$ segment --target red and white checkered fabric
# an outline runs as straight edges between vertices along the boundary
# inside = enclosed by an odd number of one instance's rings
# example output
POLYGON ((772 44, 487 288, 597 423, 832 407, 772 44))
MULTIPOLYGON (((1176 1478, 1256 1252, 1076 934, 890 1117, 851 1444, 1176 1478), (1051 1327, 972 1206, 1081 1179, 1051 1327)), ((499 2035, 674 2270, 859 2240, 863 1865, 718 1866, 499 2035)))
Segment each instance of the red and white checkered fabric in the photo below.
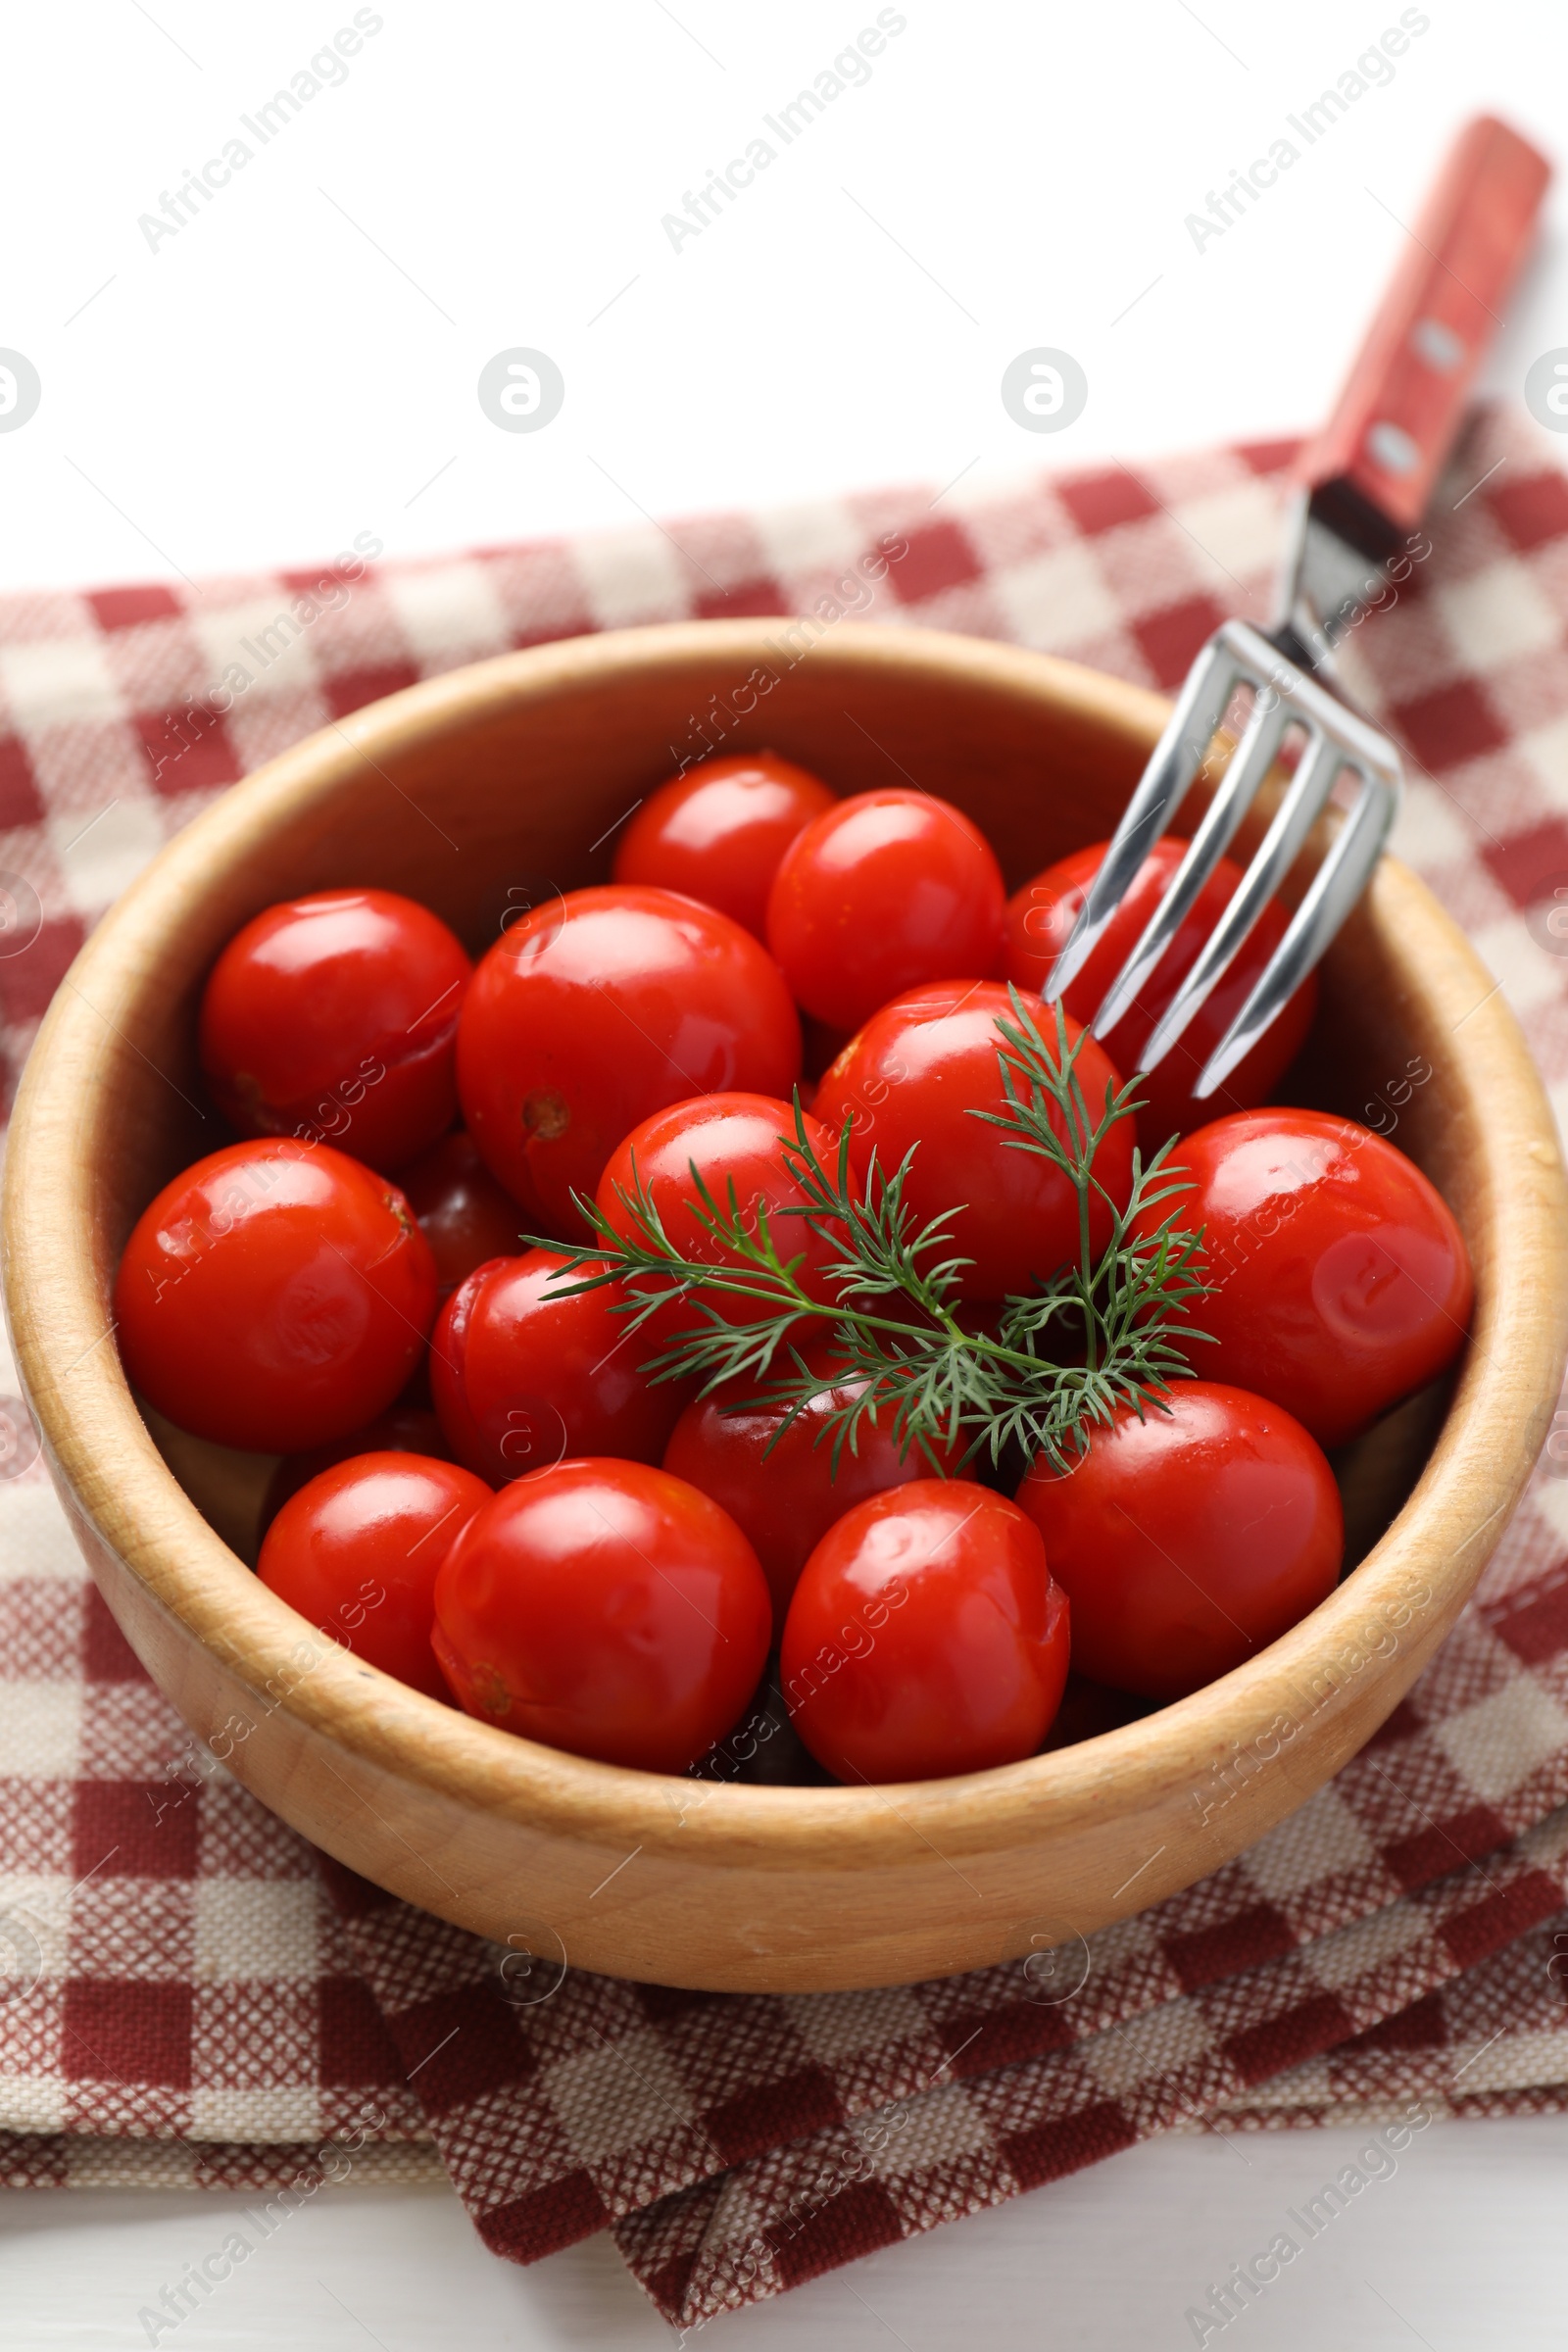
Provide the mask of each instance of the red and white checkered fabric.
MULTIPOLYGON (((528 2261, 607 2225, 662 2311, 683 2327, 1058 2176, 1157 2130, 1283 2128, 1401 2113, 1490 2113, 1568 2107, 1568 1485, 1544 1465, 1457 1632, 1376 1740, 1306 1806, 1226 1870, 1067 1954, 1047 1983, 1008 1967, 884 1992, 782 1998, 688 1994, 554 1972, 520 1980, 496 1949, 327 1867, 210 1763, 142 1675, 84 1576, 38 1465, 0 1491, 0 2182, 280 2185, 288 2180, 426 2178, 440 2158, 492 2247, 528 2261)), ((221 719, 182 709, 315 584, 319 574, 0 603, 0 866, 36 891, 44 927, 24 953, 0 957, 6 1050, 17 1057, 84 927, 159 843, 218 788, 302 732, 388 688, 505 647, 614 622, 854 602, 856 560, 883 533, 906 546, 861 614, 1001 634, 1168 687, 1221 612, 1262 609, 1289 450, 1275 446, 1029 485, 1004 501, 892 495, 647 532, 373 572, 318 609, 221 719)), ((1508 419, 1479 418, 1438 514, 1430 558, 1346 658, 1355 691, 1403 734, 1415 772, 1399 844, 1471 929, 1522 1018, 1550 1083, 1568 1079, 1568 969, 1540 914, 1568 873, 1568 486, 1508 419)))

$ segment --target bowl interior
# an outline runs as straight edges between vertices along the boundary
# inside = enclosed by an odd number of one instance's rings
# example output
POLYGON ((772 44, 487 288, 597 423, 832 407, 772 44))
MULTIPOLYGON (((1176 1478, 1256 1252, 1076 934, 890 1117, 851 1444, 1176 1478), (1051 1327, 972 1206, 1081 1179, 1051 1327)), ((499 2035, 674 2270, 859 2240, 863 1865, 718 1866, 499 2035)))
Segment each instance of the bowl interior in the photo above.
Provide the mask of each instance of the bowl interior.
MULTIPOLYGON (((117 1249, 153 1191, 214 1140, 194 1054, 195 1012, 207 971, 225 939, 250 915, 281 896, 357 882, 407 892, 442 914, 477 957, 522 910, 609 876, 618 829, 651 790, 695 758, 767 748, 814 769, 839 795, 907 784, 955 802, 982 827, 998 852, 1009 892, 1054 859, 1112 830, 1166 712, 1160 697, 1036 657, 1024 678, 1007 648, 964 644, 962 660, 932 660, 929 648, 962 642, 862 628, 805 659, 766 624, 711 624, 583 640, 579 662, 560 661, 551 690, 514 694, 512 658, 390 700, 309 744, 299 786, 289 789, 296 753, 275 763, 274 810, 242 862, 216 864, 158 962, 156 1005, 144 998, 134 1007, 163 1084, 140 1089, 140 1112, 116 1154, 105 1233, 117 1249)), ((1386 1091, 1403 1076, 1398 978, 1385 968, 1370 1003, 1343 948, 1324 968, 1324 1011, 1291 1081, 1291 1098, 1400 1130, 1400 1142, 1443 1185, 1454 1170, 1430 1095, 1411 1089, 1395 1111, 1386 1091)), ((1200 784, 1175 819, 1183 833, 1196 823, 1207 797, 1200 784)), ((1271 803, 1263 797, 1233 854, 1244 858, 1271 803)), ((1295 886, 1314 862, 1310 844, 1295 886)))
MULTIPOLYGON (((504 694, 459 710, 451 727, 416 727, 352 763, 331 802, 291 822, 284 811, 238 875, 226 876, 186 931, 208 950, 198 963, 187 953, 166 997, 156 1058, 170 1086, 145 1089, 152 1117, 120 1157, 111 1228, 121 1239, 155 1189, 214 1141, 193 1046, 199 993, 214 955, 236 925, 276 898, 343 883, 402 890, 439 911, 477 957, 519 913, 609 877, 619 829, 651 791, 694 759, 767 748, 813 769, 841 796, 890 785, 913 786, 953 802, 978 822, 998 852, 1009 892, 1057 858, 1112 830, 1165 710, 1157 698, 1120 687, 1099 698, 1081 671, 1043 730, 1038 710, 1007 696, 1004 677, 983 662, 954 666, 857 664, 853 640, 834 664, 803 661, 783 626, 758 662, 730 656, 722 628, 697 632, 695 645, 643 644, 677 632, 639 632, 623 641, 632 659, 607 662, 605 640, 589 641, 593 680, 566 671, 558 693, 517 706, 504 694), (220 904, 224 921, 211 940, 211 908, 220 904)), ((1278 1097, 1361 1118, 1399 1139, 1442 1184, 1452 1180, 1427 1104, 1363 1010, 1345 1020, 1330 972, 1320 1020, 1278 1097)), ((1443 1415, 1448 1384, 1337 1464, 1348 1506, 1348 1568, 1363 1557, 1409 1494, 1443 1415)), ((268 1464, 195 1442, 149 1412, 160 1450, 210 1522, 253 1565, 268 1464)), ((1177 830, 1190 832, 1207 800, 1201 783, 1178 814, 1177 830)), ((1272 796, 1263 797, 1240 838, 1241 857, 1260 832, 1272 796)), ((1291 881, 1298 892, 1315 858, 1310 844, 1291 881)))

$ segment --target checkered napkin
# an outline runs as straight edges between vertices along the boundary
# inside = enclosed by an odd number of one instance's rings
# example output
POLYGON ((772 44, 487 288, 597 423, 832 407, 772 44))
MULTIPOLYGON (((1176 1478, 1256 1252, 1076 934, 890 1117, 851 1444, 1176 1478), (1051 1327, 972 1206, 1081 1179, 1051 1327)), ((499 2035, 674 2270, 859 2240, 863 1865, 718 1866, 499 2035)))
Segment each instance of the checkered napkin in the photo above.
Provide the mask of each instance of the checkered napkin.
MULTIPOLYGON (((452 2178, 488 2245, 526 2262, 606 2226, 662 2313, 683 2328, 1075 2169, 1155 2131, 1275 2129, 1398 2115, 1568 2108, 1568 1486, 1544 1463, 1460 1626, 1379 1737, 1327 1788, 1232 1866, 1057 1958, 885 1991, 785 1998, 681 1993, 534 1965, 426 1916, 318 1859, 201 1751, 140 1671, 84 1573, 16 1416, 0 1540, 0 2182, 224 2185, 303 2196, 329 2180, 452 2178)), ((906 493, 383 569, 0 601, 0 884, 15 910, 0 935, 3 1044, 14 1068, 83 930, 162 840, 225 783, 318 724, 400 684, 510 646, 623 622, 760 611, 915 621, 1010 638, 1168 688, 1222 613, 1263 610, 1290 448, 1277 444, 1029 484, 1004 499, 906 493), (203 697, 233 661, 255 673, 221 715, 203 697), (877 540, 901 549, 873 593, 858 563, 877 540)), ((1543 916, 1568 867, 1568 486, 1510 419, 1478 417, 1410 583, 1346 653, 1351 690, 1402 735, 1414 775, 1398 844, 1470 929, 1517 1009, 1549 1083, 1568 1080, 1568 968, 1543 916)))

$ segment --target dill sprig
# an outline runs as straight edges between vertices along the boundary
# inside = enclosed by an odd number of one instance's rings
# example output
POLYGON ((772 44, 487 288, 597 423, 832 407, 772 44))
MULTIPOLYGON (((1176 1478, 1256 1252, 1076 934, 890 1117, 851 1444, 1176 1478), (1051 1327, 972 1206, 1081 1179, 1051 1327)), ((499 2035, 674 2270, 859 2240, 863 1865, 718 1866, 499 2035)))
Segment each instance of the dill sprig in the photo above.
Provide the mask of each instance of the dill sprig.
POLYGON ((732 1177, 721 1203, 693 1164, 696 1223, 722 1259, 696 1259, 677 1247, 634 1162, 631 1188, 615 1187, 632 1232, 622 1235, 593 1200, 574 1196, 595 1240, 572 1253, 562 1276, 581 1276, 563 1297, 613 1286, 612 1308, 639 1329, 672 1301, 692 1301, 698 1318, 642 1367, 654 1382, 700 1378, 705 1390, 748 1380, 760 1384, 745 1409, 784 1407, 780 1436, 818 1395, 846 1388, 852 1392, 825 1421, 835 1476, 846 1444, 854 1454, 864 1422, 883 1413, 902 1455, 914 1448, 934 1470, 1015 1446, 1066 1470, 1082 1452, 1090 1428, 1128 1404, 1141 1412, 1191 1372, 1186 1348, 1208 1337, 1179 1318, 1209 1288, 1195 1268, 1201 1235, 1178 1229, 1176 1203, 1190 1183, 1168 1164, 1169 1142, 1145 1164, 1135 1149, 1131 1194, 1120 1206, 1095 1173, 1095 1157, 1113 1125, 1138 1105, 1136 1081, 1107 1090, 1098 1117, 1091 1111, 1076 1068, 1087 1031, 1070 1045, 1059 1004, 1054 1049, 1049 1049, 1015 989, 1009 992, 1013 1020, 998 1019, 1002 1108, 968 1113, 1002 1131, 1003 1147, 1046 1157, 1071 1184, 1077 1200, 1078 1257, 1027 1294, 1007 1297, 994 1331, 969 1328, 959 1315, 959 1278, 968 1260, 953 1254, 951 1224, 963 1202, 918 1228, 905 1191, 917 1145, 888 1173, 871 1153, 862 1190, 852 1184, 848 1123, 831 1166, 813 1149, 796 1095, 793 1133, 778 1140, 805 1201, 772 1214, 762 1202, 743 1213, 732 1177), (838 1246, 804 1281, 807 1250, 787 1253, 777 1227, 788 1217, 838 1246), (832 1335, 814 1366, 802 1353, 803 1335, 816 1328, 832 1335), (1108 1237, 1097 1254, 1091 1242, 1097 1199, 1108 1214, 1108 1237))

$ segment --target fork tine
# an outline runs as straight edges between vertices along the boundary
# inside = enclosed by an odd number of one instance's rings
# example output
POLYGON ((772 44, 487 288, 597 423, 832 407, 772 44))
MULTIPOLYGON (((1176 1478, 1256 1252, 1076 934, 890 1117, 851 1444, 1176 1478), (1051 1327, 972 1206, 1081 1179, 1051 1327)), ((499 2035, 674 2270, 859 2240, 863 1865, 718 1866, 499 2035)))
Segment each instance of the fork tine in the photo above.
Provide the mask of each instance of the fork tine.
POLYGON ((1153 844, 1180 804, 1204 758, 1227 706, 1240 666, 1236 651, 1216 632, 1200 655, 1093 881, 1073 930, 1045 982, 1042 993, 1047 1003, 1055 1003, 1093 953, 1153 844))
POLYGON ((1100 1005, 1091 1026, 1099 1037, 1109 1035, 1163 957, 1197 897, 1214 869, 1274 762, 1283 737, 1297 715, 1283 698, 1276 694, 1271 705, 1259 691, 1227 770, 1171 881, 1100 1005))
POLYGON ((1321 956, 1368 882, 1394 820, 1398 797, 1385 773, 1365 769, 1362 790, 1283 938, 1248 999, 1201 1071, 1193 1093, 1200 1099, 1212 1094, 1241 1062, 1280 1009, 1321 956))
POLYGON ((1195 1095, 1205 1098, 1232 1072, 1324 952, 1369 878, 1398 807, 1399 764, 1390 741, 1245 621, 1223 622, 1200 653, 1088 892, 1076 923, 1041 991, 1047 1002, 1057 1002, 1102 938, 1149 853, 1198 774, 1237 684, 1247 684, 1257 696, 1236 754, 1166 893, 1096 1013, 1093 1025, 1101 1034, 1112 1027, 1160 957, 1258 789, 1290 724, 1301 723, 1308 736, 1307 750, 1257 853, 1211 938, 1151 1038, 1141 1066, 1152 1069, 1181 1035, 1236 954, 1329 799, 1342 766, 1359 775, 1363 788, 1265 969, 1200 1073, 1195 1095))
POLYGON ((1146 1072, 1157 1067, 1204 1004, 1277 891, 1330 797, 1345 759, 1344 749, 1314 731, 1276 815, 1220 920, 1146 1044, 1139 1067, 1146 1072))

